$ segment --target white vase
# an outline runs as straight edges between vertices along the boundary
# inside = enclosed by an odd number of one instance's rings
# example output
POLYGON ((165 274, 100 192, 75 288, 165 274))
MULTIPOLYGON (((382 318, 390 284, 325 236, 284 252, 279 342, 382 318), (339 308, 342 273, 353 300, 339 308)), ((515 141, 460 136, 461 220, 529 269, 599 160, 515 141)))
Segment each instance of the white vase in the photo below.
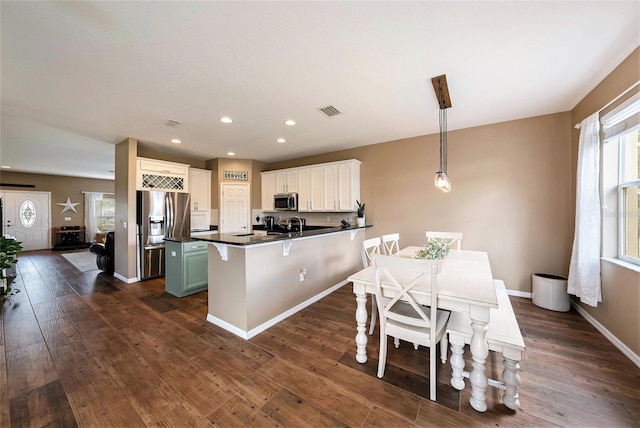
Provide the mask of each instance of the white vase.
POLYGON ((365 216, 361 217, 357 217, 356 219, 357 225, 359 227, 364 227, 365 225, 365 216))

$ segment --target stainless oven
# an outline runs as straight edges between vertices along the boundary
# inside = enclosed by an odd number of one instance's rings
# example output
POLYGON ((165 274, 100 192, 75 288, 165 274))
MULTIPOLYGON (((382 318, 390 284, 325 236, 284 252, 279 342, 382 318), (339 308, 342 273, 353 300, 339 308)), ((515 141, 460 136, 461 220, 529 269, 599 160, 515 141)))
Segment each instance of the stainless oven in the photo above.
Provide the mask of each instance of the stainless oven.
POLYGON ((279 211, 298 211, 298 193, 282 193, 280 194, 274 194, 274 210, 279 211))

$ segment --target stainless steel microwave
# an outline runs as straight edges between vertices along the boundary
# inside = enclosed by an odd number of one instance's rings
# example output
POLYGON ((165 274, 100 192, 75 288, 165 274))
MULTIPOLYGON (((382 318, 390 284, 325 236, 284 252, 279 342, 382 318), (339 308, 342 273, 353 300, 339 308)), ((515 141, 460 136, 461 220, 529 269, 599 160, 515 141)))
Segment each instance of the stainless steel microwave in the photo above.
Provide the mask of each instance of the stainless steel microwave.
POLYGON ((280 194, 274 194, 274 210, 279 211, 298 211, 298 193, 282 193, 280 194))

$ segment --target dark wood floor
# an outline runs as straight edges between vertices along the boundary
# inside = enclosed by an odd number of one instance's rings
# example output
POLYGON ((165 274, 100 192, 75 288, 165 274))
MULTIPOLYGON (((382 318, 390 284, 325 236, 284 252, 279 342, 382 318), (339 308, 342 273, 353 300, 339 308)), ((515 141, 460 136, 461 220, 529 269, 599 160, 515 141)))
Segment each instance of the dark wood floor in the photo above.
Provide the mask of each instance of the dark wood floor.
MULTIPOLYGON (((4 305, 0 319, 0 427, 50 426, 54 427, 215 426, 292 427, 343 426, 581 426, 615 427, 640 425, 640 369, 634 365, 576 312, 556 313, 535 307, 528 299, 511 298, 528 347, 521 365, 521 410, 513 413, 502 404, 496 389, 488 388, 488 412, 481 414, 470 408, 468 388, 461 393, 449 386, 450 365, 440 365, 437 404, 425 398, 428 391, 428 350, 414 351, 411 344, 402 343, 399 351, 390 346, 385 379, 376 379, 378 337, 370 338, 368 364, 355 363, 355 300, 349 284, 247 342, 205 321, 207 310, 207 292, 180 299, 165 293, 163 279, 127 285, 98 271, 80 273, 55 251, 23 252, 18 263, 19 273, 14 285, 23 291, 4 305)), ((503 369, 499 357, 491 355, 487 373, 496 378, 503 369)))

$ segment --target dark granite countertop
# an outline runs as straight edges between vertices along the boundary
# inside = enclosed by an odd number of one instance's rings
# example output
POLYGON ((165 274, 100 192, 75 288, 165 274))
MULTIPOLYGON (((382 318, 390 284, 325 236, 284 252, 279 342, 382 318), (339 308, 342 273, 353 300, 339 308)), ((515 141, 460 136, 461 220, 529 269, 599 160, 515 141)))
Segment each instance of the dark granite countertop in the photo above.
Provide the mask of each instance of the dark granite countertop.
POLYGON ((197 240, 241 246, 245 246, 296 239, 318 236, 334 233, 363 229, 372 226, 368 225, 363 228, 355 227, 349 227, 344 229, 340 227, 333 227, 313 228, 305 229, 301 232, 292 232, 288 233, 282 232, 267 232, 271 233, 265 236, 257 235, 253 232, 249 233, 232 233, 220 234, 200 235, 191 239, 197 240))

